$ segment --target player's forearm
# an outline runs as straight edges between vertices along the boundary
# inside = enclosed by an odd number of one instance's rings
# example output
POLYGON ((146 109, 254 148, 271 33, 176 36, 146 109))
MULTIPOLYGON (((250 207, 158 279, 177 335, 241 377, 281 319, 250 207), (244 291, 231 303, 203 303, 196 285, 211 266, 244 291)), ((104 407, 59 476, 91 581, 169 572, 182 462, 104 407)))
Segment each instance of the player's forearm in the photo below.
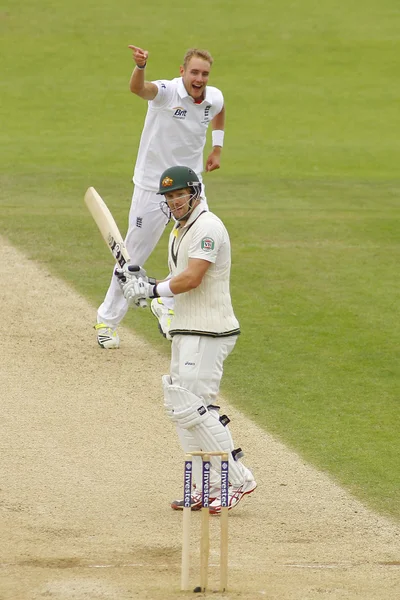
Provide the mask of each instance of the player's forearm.
POLYGON ((189 269, 187 269, 178 275, 171 278, 172 279, 164 280, 169 282, 169 288, 173 295, 184 293, 192 290, 199 286, 203 278, 203 274, 195 272, 189 269))
POLYGON ((224 131, 225 127, 225 107, 223 107, 221 111, 213 118, 211 122, 211 126, 213 131, 217 130, 221 130, 224 131))
POLYGON ((136 65, 131 75, 129 87, 131 92, 135 94, 140 95, 140 93, 144 91, 145 87, 145 69, 141 69, 138 67, 136 65))
MULTIPOLYGON (((225 113, 224 106, 220 113, 215 116, 212 121, 212 153, 215 157, 213 160, 218 162, 218 169, 219 167, 219 162, 222 149, 224 142, 225 113)), ((207 170, 213 170, 212 168, 207 170)))

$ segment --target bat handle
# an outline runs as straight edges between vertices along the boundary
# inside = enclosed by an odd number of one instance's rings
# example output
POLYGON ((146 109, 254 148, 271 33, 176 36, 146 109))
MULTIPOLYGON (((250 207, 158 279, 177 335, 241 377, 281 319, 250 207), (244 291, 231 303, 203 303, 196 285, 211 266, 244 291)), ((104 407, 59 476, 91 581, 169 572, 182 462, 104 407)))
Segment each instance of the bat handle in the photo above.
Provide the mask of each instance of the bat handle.
POLYGON ((145 299, 146 298, 140 298, 139 301, 139 306, 142 308, 146 308, 148 307, 147 302, 145 299))

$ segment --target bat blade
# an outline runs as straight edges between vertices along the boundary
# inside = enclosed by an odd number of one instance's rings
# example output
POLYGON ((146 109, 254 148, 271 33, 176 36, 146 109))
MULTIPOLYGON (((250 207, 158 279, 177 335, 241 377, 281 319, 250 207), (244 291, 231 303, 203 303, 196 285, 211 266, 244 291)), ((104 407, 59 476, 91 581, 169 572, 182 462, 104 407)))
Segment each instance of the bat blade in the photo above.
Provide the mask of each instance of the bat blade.
POLYGON ((130 259, 129 254, 125 246, 122 236, 112 215, 106 204, 94 187, 89 187, 85 194, 84 199, 85 203, 98 227, 103 238, 118 265, 122 268, 130 259))
MULTIPOLYGON (((121 268, 126 264, 130 262, 130 257, 121 234, 112 214, 103 199, 94 187, 89 187, 85 193, 84 200, 87 207, 97 225, 102 236, 114 259, 121 268)), ((139 300, 140 306, 146 309, 147 303, 144 298, 139 300)))

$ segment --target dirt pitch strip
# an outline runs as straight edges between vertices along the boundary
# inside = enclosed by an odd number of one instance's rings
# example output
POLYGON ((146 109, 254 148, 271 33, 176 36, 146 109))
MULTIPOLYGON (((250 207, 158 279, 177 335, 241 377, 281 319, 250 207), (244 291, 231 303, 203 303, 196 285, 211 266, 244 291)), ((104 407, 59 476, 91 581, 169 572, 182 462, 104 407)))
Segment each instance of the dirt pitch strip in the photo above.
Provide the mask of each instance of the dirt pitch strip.
MULTIPOLYGON (((181 493, 183 473, 182 453, 163 410, 160 377, 168 371, 168 361, 128 330, 121 329, 122 348, 118 351, 102 351, 96 344, 92 325, 96 311, 86 300, 11 247, 5 240, 0 241, 2 330, 0 394, 1 400, 0 442, 0 600, 121 600, 136 599, 167 600, 189 596, 179 591, 180 574, 181 514, 171 511, 169 501, 181 493)), ((258 479, 258 490, 230 514, 229 593, 207 593, 212 599, 325 600, 393 600, 400 596, 400 526, 371 512, 332 482, 224 402, 224 411, 230 415, 234 438, 246 451, 246 461, 258 479)), ((199 515, 193 514, 193 586, 198 584, 198 547, 196 543, 199 515)), ((218 583, 217 562, 218 546, 211 546, 210 587, 218 583)), ((218 532, 217 517, 211 521, 212 534, 218 532)))

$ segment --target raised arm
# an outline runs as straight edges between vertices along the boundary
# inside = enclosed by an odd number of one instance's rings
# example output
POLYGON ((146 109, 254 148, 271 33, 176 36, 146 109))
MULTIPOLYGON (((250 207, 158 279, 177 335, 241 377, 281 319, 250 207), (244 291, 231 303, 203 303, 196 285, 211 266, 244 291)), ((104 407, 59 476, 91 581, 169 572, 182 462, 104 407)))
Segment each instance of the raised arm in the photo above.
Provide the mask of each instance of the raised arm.
POLYGON ((157 86, 151 82, 145 81, 145 69, 148 58, 148 51, 132 45, 127 46, 133 51, 133 59, 136 64, 131 76, 129 88, 131 92, 146 100, 153 100, 156 96, 158 92, 157 86))

